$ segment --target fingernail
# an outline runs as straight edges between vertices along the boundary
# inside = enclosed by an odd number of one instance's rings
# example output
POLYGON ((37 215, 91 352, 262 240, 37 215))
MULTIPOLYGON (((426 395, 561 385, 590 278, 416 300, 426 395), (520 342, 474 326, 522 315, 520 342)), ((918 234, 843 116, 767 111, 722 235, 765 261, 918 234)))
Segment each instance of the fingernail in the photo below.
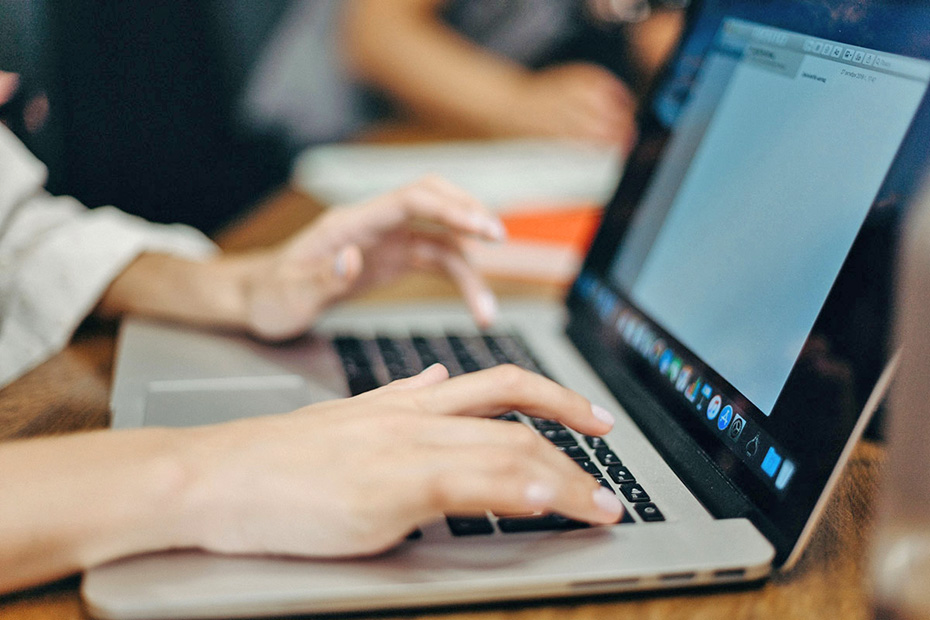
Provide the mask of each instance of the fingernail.
POLYGON ((554 491, 546 485, 539 483, 532 483, 525 489, 525 497, 528 502, 534 506, 545 507, 550 504, 554 497, 554 491))
POLYGON ((613 415, 608 411, 602 407, 592 404, 592 412, 594 416, 599 420, 607 424, 612 428, 615 423, 615 419, 613 415))
POLYGON ((599 487, 593 494, 593 499, 598 508, 606 513, 619 516, 624 510, 622 503, 613 492, 603 487, 599 487))
POLYGON ((480 213, 472 213, 469 218, 469 226, 475 233, 484 235, 496 241, 501 241, 506 238, 506 230, 503 224, 498 218, 480 213))
POLYGON ((419 374, 423 374, 427 372, 432 370, 434 368, 443 366, 440 362, 435 362, 426 368, 422 370, 419 374))
POLYGON ((487 224, 486 231, 489 237, 494 240, 500 242, 505 240, 507 236, 507 232, 505 226, 500 220, 494 219, 487 224))
POLYGON ((493 323, 497 314, 497 302, 495 296, 488 290, 478 294, 476 301, 476 308, 479 316, 482 321, 488 324, 493 323))
POLYGON ((471 213, 468 217, 468 225, 470 229, 476 233, 481 233, 486 232, 488 220, 487 216, 480 213, 471 213))
POLYGON ((340 251, 334 263, 334 273, 339 279, 343 279, 347 276, 348 270, 348 264, 351 247, 346 247, 340 251))

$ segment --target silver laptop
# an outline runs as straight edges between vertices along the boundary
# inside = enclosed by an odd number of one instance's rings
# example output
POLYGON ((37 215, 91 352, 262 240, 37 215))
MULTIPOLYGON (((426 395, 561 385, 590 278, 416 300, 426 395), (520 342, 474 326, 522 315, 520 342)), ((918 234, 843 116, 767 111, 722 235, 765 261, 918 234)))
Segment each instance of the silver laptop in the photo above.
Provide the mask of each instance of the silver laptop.
POLYGON ((530 424, 621 498, 629 516, 612 527, 587 527, 562 517, 457 517, 423 525, 407 542, 376 558, 332 561, 222 556, 185 550, 131 558, 90 570, 83 581, 83 596, 94 615, 113 618, 234 616, 340 612, 683 587, 760 580, 795 563, 848 455, 880 401, 891 374, 885 333, 888 321, 887 292, 895 231, 925 161, 930 109, 925 100, 930 73, 930 7, 919 3, 829 11, 812 2, 734 2, 694 5, 679 51, 640 114, 640 139, 566 303, 514 302, 504 306, 500 326, 479 333, 459 304, 345 308, 327 316, 311 334, 289 345, 271 347, 240 337, 129 319, 122 327, 112 400, 113 426, 190 425, 291 410, 311 402, 358 393, 442 360, 454 374, 509 361, 543 373, 619 414, 615 429, 601 440, 514 413, 506 423, 530 424))

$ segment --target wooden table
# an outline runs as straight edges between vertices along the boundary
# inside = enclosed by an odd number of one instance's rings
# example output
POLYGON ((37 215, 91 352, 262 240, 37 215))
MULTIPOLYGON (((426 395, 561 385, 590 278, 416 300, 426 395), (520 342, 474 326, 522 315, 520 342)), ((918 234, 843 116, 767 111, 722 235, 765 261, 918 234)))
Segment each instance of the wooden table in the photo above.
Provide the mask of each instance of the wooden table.
MULTIPOLYGON (((521 603, 450 611, 378 615, 382 618, 413 617, 451 620, 534 619, 582 619, 727 618, 833 618, 855 619, 871 617, 866 576, 868 544, 882 454, 880 446, 863 443, 857 449, 822 520, 798 566, 788 574, 778 576, 760 586, 654 595, 650 594, 529 604, 521 603)), ((116 325, 88 321, 65 351, 0 392, 0 440, 64 433, 106 427, 109 421, 108 402, 114 353, 116 325)), ((272 243, 315 217, 321 209, 309 199, 287 189, 271 197, 248 218, 228 228, 218 239, 224 249, 240 250, 272 243)), ((88 618, 78 597, 79 577, 72 578, 0 598, 0 620, 65 619, 88 618)), ((368 296, 372 300, 453 295, 452 287, 437 278, 420 276, 408 278, 389 290, 368 296)), ((561 286, 499 281, 492 283, 500 295, 562 295, 561 286)))

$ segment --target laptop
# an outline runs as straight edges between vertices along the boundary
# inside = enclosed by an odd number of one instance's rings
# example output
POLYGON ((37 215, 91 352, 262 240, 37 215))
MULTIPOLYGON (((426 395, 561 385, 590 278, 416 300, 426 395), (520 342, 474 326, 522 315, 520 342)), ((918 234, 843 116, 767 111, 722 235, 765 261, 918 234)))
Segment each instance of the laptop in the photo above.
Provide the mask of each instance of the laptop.
POLYGON ((614 526, 587 527, 558 516, 448 518, 424 525, 395 549, 374 558, 322 561, 275 557, 231 557, 181 550, 125 559, 87 571, 81 591, 91 613, 106 618, 249 616, 302 613, 334 613, 753 582, 794 566, 853 447, 881 400, 895 364, 887 343, 891 271, 896 232, 929 154, 930 6, 910 4, 713 0, 692 6, 679 49, 640 112, 640 138, 579 274, 563 304, 517 301, 504 305, 500 325, 479 333, 459 304, 422 303, 384 307, 348 307, 332 312, 307 336, 284 346, 268 346, 243 337, 132 319, 123 322, 112 397, 113 426, 188 425, 287 411, 314 401, 356 394, 441 359, 454 374, 509 361, 546 374, 616 413, 617 426, 600 440, 514 414, 502 422, 530 424, 622 499, 628 516, 614 526))

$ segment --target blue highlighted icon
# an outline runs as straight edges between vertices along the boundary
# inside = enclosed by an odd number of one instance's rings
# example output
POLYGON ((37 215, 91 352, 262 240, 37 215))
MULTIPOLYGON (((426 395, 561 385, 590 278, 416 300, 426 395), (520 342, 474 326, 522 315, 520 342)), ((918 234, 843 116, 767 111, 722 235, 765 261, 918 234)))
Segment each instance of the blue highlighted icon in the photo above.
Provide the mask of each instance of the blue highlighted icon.
POLYGON ((770 477, 774 477, 777 470, 782 461, 782 458, 773 447, 769 447, 761 466, 763 471, 770 477))
POLYGON ((733 409, 730 405, 726 405, 721 411, 718 418, 717 423, 718 429, 723 432, 729 425, 733 415, 733 409))
POLYGON ((786 459, 783 464, 776 480, 775 485, 778 490, 782 490, 786 487, 792 476, 795 470, 795 467, 792 461, 786 459))

